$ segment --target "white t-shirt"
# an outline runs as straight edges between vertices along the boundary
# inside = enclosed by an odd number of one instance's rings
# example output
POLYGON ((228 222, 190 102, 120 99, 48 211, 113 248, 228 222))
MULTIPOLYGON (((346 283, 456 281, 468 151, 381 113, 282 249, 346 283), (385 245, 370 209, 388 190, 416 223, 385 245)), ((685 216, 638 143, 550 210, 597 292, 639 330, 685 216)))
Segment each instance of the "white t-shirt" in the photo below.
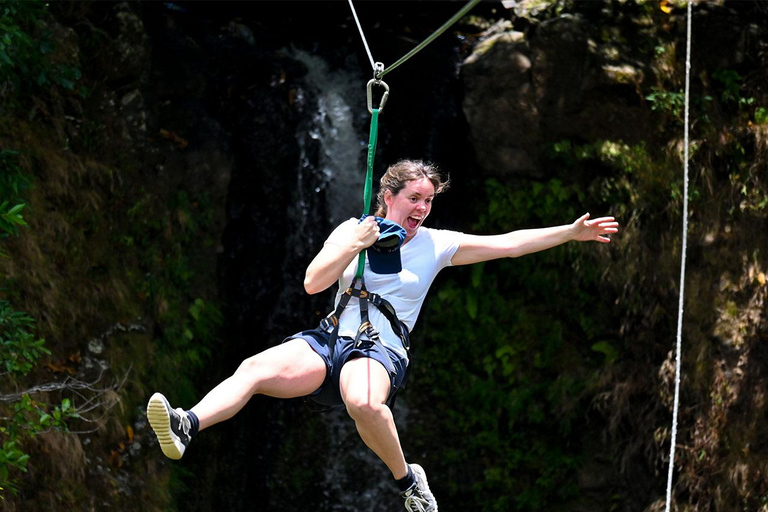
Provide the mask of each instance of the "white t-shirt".
MULTIPOLYGON (((368 291, 379 294, 392 304, 400 320, 412 331, 428 291, 434 279, 440 270, 451 265, 451 259, 458 249, 462 235, 460 232, 419 227, 415 236, 400 248, 402 271, 396 274, 377 274, 372 272, 367 257, 364 272, 365 285, 368 291)), ((375 306, 369 303, 369 318, 375 329, 379 332, 383 344, 403 357, 407 357, 399 337, 394 333, 388 320, 375 306)), ((351 297, 340 319, 339 335, 355 337, 361 321, 358 299, 351 297)), ((347 243, 351 237, 358 220, 350 219, 337 227, 328 238, 325 243, 340 245, 347 243)), ((349 287, 356 273, 358 261, 357 256, 345 270, 340 280, 334 304, 337 305, 343 292, 349 287)))

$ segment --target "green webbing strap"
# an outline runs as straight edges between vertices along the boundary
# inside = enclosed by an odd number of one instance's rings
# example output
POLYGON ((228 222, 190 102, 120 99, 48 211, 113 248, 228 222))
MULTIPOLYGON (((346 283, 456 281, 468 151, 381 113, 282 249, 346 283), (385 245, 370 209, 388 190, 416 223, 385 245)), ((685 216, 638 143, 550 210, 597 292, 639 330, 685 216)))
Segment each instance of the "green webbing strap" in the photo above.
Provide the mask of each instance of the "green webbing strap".
POLYGON ((372 114, 369 139, 367 159, 367 163, 366 180, 364 192, 364 212, 367 216, 370 212, 372 195, 373 167, 377 142, 379 109, 373 109, 372 114))
MULTIPOLYGON (((376 148, 378 129, 378 119, 379 109, 372 109, 372 114, 368 147, 366 179, 364 193, 364 215, 369 215, 371 206, 373 175, 373 166, 376 148)), ((365 264, 365 250, 359 252, 357 272, 355 278, 362 278, 365 264)))

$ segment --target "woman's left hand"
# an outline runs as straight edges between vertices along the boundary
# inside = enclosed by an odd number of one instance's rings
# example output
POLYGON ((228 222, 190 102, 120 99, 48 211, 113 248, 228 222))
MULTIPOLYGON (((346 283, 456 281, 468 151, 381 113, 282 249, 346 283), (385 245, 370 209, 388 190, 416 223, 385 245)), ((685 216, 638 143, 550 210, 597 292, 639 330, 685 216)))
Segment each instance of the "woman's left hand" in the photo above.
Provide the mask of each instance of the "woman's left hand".
POLYGON ((610 243, 610 235, 618 232, 619 223, 615 221, 614 217, 601 217, 596 219, 590 220, 590 214, 586 213, 572 224, 573 234, 573 240, 578 241, 595 241, 603 243, 610 243))

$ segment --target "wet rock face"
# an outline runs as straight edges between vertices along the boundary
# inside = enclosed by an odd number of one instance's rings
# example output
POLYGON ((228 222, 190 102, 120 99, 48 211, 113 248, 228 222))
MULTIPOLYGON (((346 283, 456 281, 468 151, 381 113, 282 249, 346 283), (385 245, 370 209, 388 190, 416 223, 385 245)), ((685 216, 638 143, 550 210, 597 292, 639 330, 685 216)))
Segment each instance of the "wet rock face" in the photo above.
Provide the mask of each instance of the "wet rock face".
POLYGON ((140 78, 146 70, 146 65, 151 56, 150 42, 141 17, 133 10, 129 4, 118 4, 115 8, 115 17, 117 24, 117 37, 114 41, 110 58, 112 65, 108 67, 110 81, 116 82, 140 78))
POLYGON ((463 63, 462 73, 466 94, 463 104, 463 110, 469 124, 473 142, 478 149, 478 160, 484 171, 492 175, 502 175, 511 171, 536 174, 537 170, 534 148, 540 139, 540 131, 538 127, 538 111, 531 71, 532 64, 529 47, 522 33, 511 31, 496 34, 481 42, 463 63), (495 115, 503 111, 505 115, 495 115))
POLYGON ((593 23, 578 15, 567 15, 543 22, 536 29, 525 34, 509 28, 501 32, 495 27, 488 31, 490 35, 475 46, 472 53, 464 62, 461 71, 466 94, 463 106, 479 163, 484 173, 495 176, 514 174, 540 178, 550 173, 542 163, 542 152, 548 145, 563 139, 579 140, 618 139, 630 144, 638 141, 647 130, 649 121, 638 86, 643 80, 646 63, 617 60, 608 45, 598 43, 600 38, 593 23))

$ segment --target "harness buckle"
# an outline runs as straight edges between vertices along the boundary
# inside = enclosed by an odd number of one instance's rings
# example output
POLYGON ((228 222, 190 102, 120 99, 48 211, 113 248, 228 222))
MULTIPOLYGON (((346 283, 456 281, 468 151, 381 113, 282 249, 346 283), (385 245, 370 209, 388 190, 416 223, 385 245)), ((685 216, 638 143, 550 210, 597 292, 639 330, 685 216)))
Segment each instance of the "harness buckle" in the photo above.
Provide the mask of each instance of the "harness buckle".
POLYGON ((322 318, 320 322, 320 329, 324 331, 329 332, 333 331, 336 326, 338 326, 338 319, 335 314, 331 314, 326 317, 322 318))
POLYGON ((378 332, 369 321, 365 321, 358 326, 358 331, 354 341, 355 348, 359 348, 363 341, 362 336, 364 334, 367 336, 368 340, 374 343, 378 343, 380 338, 378 332))

